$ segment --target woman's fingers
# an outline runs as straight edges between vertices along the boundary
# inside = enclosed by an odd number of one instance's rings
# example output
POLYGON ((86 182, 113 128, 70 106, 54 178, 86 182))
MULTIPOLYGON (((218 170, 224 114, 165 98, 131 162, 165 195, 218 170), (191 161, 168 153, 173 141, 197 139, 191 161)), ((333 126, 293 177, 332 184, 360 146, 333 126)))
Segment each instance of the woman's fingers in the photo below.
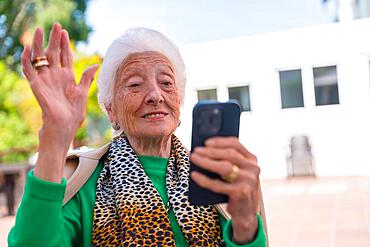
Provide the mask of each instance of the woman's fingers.
POLYGON ((61 47, 60 58, 61 66, 63 67, 72 68, 73 64, 73 56, 70 48, 68 32, 66 30, 62 30, 61 33, 61 42, 60 49, 61 47))
POLYGON ((99 66, 100 65, 95 64, 86 69, 83 74, 81 78, 80 83, 79 85, 83 87, 86 92, 87 92, 90 87, 91 84, 94 78, 94 76, 99 66))
POLYGON ((57 24, 54 24, 50 33, 48 46, 45 53, 47 57, 49 64, 51 67, 60 65, 60 60, 61 32, 61 28, 60 24, 56 23, 57 24))
POLYGON ((237 137, 214 137, 209 139, 205 142, 206 147, 207 146, 221 148, 230 148, 230 147, 234 148, 242 154, 248 158, 254 159, 256 162, 257 160, 256 156, 249 152, 239 141, 237 137))
POLYGON ((227 161, 223 161, 215 160, 209 158, 205 156, 200 155, 194 152, 191 156, 191 161, 198 166, 204 169, 212 172, 217 174, 221 176, 224 176, 228 174, 232 169, 232 163, 227 161))
POLYGON ((31 61, 31 49, 29 45, 26 45, 24 48, 21 59, 22 65, 22 69, 25 76, 29 82, 32 82, 34 77, 36 74, 33 68, 31 61))
POLYGON ((223 148, 218 148, 207 146, 209 147, 198 147, 194 149, 194 153, 216 160, 228 160, 232 163, 237 165, 241 168, 249 168, 252 164, 252 166, 256 166, 256 164, 255 160, 251 159, 249 159, 241 154, 239 151, 234 148, 229 147, 223 148))
MULTIPOLYGON (((253 195, 258 194, 259 184, 259 178, 252 175, 244 172, 239 174, 239 176, 236 181, 231 183, 223 181, 219 179, 214 179, 207 176, 199 172, 195 171, 191 173, 192 179, 201 187, 210 190, 210 191, 227 195, 231 198, 238 200, 244 200, 249 198, 253 195)), ((256 200, 256 206, 258 203, 256 200)))
MULTIPOLYGON (((45 55, 43 47, 43 31, 39 28, 37 28, 34 34, 34 36, 32 46, 32 54, 31 58, 32 60, 38 57, 46 56, 45 55)), ((37 69, 38 72, 41 72, 45 70, 46 68, 43 66, 37 69)))
MULTIPOLYGON (((241 167, 239 163, 232 162, 228 159, 216 160, 218 159, 213 159, 204 155, 194 152, 191 156, 191 161, 196 165, 204 169, 217 174, 221 176, 221 177, 226 176, 233 170, 233 165, 237 165, 239 169, 235 182, 247 180, 253 180, 259 176, 260 172, 260 168, 255 164, 251 163, 247 166, 241 167)), ((244 163, 248 163, 248 161, 244 161, 244 163)))
POLYGON ((195 171, 191 173, 191 175, 192 179, 201 187, 209 190, 216 193, 220 193, 226 195, 231 195, 234 189, 232 184, 225 182, 222 181, 218 179, 212 179, 207 176, 195 171))
MULTIPOLYGON (((258 180, 256 181, 249 181, 242 183, 228 183, 223 181, 219 179, 212 179, 207 176, 195 171, 191 173, 192 179, 201 187, 209 190, 216 193, 220 193, 228 196, 232 199, 240 200, 243 201, 252 197, 258 197, 258 192, 259 184, 258 180)), ((258 205, 258 200, 256 200, 256 209, 258 205)))

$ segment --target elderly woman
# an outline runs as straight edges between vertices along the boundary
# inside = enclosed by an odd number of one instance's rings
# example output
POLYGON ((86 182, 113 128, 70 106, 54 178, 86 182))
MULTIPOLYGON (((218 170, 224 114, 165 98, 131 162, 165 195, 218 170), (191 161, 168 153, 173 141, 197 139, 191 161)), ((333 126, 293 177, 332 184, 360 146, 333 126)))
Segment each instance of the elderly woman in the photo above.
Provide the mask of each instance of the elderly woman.
POLYGON ((184 65, 176 46, 159 32, 143 28, 130 29, 111 44, 104 59, 98 83, 100 105, 107 114, 117 135, 110 143, 96 150, 85 153, 67 155, 70 144, 85 116, 87 93, 98 66, 94 65, 85 71, 79 84, 76 84, 72 67, 73 61, 68 34, 58 23, 52 29, 47 49, 43 50, 43 32, 38 28, 35 33, 32 47, 26 46, 22 56, 23 71, 42 110, 43 124, 39 136, 39 156, 34 170, 29 173, 23 198, 16 217, 16 222, 8 237, 9 246, 219 246, 266 246, 266 239, 259 211, 259 171, 255 157, 235 138, 216 137, 208 140, 205 147, 196 149, 190 158, 195 164, 218 174, 222 177, 229 177, 228 181, 213 179, 195 172, 190 175, 200 186, 229 196, 228 213, 219 206, 193 206, 188 202, 189 153, 173 133, 179 125, 180 106, 184 96, 185 80, 184 65))

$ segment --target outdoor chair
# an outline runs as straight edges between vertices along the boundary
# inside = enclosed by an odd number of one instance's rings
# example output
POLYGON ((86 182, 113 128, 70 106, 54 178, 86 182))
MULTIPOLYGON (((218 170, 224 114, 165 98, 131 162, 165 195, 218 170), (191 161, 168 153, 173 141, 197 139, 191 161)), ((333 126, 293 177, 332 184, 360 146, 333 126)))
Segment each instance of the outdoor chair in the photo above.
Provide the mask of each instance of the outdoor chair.
POLYGON ((299 176, 315 176, 314 165, 314 161, 311 149, 311 145, 308 136, 304 135, 299 135, 291 137, 290 142, 290 154, 287 158, 287 163, 288 177, 299 176))

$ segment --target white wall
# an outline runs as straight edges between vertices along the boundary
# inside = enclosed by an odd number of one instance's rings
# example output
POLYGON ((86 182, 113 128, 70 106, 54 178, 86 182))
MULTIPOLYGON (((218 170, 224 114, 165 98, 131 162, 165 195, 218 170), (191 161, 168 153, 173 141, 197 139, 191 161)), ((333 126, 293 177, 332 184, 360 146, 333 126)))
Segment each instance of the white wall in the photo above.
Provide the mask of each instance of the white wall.
POLYGON ((186 96, 181 118, 182 124, 177 132, 186 146, 190 147, 191 131, 191 114, 193 105, 197 102, 196 90, 213 87, 217 87, 219 101, 228 100, 227 86, 236 85, 249 85, 252 111, 243 113, 241 117, 240 139, 248 148, 258 156, 263 178, 279 178, 287 176, 286 157, 289 153, 289 140, 292 135, 307 134, 311 141, 315 158, 317 176, 370 175, 370 93, 369 66, 370 44, 370 19, 362 19, 350 22, 330 24, 301 28, 237 38, 196 44, 185 46, 180 49, 186 64, 188 78, 186 96), (315 106, 312 66, 337 65, 339 95, 340 105, 315 106), (278 70, 301 68, 305 108, 281 109, 279 81, 278 70))

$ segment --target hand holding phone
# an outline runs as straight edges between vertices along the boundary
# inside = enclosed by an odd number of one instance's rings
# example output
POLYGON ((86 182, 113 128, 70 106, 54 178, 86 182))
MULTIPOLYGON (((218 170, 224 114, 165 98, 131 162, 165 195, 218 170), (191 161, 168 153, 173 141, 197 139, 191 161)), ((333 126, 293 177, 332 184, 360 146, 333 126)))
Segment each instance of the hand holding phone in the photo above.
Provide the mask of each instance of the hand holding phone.
POLYGON ((232 235, 235 242, 242 244, 249 243, 255 238, 258 227, 257 211, 259 213, 260 183, 259 179, 260 169, 257 163, 257 158, 238 140, 240 109, 238 105, 234 102, 221 103, 215 102, 203 102, 196 105, 193 112, 193 125, 192 146, 191 163, 190 170, 192 173, 189 183, 189 199, 191 204, 198 205, 210 205, 218 203, 228 202, 227 209, 233 219, 232 225, 233 231, 232 235), (204 148, 196 148, 204 145, 204 148), (233 173, 235 176, 228 176, 233 173), (226 179, 221 180, 221 176, 226 179), (237 167, 236 171, 233 169, 237 167))
MULTIPOLYGON (((196 104, 193 110, 192 144, 191 151, 192 154, 195 148, 204 146, 207 139, 217 136, 233 136, 238 137, 239 135, 240 111, 241 112, 239 104, 234 100, 223 103, 215 101, 202 101, 196 104)), ((229 198, 225 195, 216 193, 201 187, 193 181, 190 176, 189 189, 189 199, 192 204, 197 205, 209 205, 219 203, 227 202, 229 198)), ((201 168, 191 162, 190 172, 197 171, 211 178, 221 179, 219 175, 201 168)))

